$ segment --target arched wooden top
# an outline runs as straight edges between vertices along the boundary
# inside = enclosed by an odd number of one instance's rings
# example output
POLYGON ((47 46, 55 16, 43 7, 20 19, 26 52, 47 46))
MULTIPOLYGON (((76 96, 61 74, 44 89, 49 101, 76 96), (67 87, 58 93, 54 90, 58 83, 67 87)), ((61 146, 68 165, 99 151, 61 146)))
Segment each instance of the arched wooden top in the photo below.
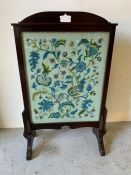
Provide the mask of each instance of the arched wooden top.
POLYGON ((20 22, 20 24, 27 23, 61 23, 60 20, 60 16, 65 15, 63 14, 70 15, 71 17, 71 23, 87 23, 91 24, 89 23, 98 24, 107 24, 108 22, 107 20, 97 15, 91 13, 85 12, 78 12, 62 11, 51 11, 49 12, 43 12, 37 13, 27 17, 20 22))

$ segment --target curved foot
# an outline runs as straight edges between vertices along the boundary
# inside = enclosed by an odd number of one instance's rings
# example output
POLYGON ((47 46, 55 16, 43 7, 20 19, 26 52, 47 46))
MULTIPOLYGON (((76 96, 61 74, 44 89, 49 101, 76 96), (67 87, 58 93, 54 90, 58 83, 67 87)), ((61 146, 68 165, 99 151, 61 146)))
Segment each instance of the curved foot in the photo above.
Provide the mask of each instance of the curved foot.
POLYGON ((98 143, 100 155, 103 156, 105 156, 105 150, 103 140, 103 136, 98 143))
POLYGON ((32 156, 32 149, 28 148, 27 147, 26 160, 31 160, 32 156))
POLYGON ((93 132, 96 136, 98 142, 99 150, 101 156, 105 156, 105 151, 103 139, 103 135, 105 134, 105 131, 103 132, 98 129, 100 128, 93 128, 93 132))
POLYGON ((27 160, 31 160, 32 154, 32 148, 33 144, 34 134, 32 132, 32 135, 28 135, 27 138, 27 149, 26 158, 27 160))

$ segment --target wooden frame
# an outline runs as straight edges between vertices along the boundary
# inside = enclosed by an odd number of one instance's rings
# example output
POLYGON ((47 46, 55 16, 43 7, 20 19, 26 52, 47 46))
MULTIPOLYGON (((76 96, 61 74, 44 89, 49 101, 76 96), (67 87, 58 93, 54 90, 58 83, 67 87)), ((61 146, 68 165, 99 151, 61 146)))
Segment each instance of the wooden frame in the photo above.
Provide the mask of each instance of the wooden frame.
POLYGON ((32 150, 32 146, 34 135, 35 137, 36 130, 41 129, 59 129, 64 125, 68 126, 73 129, 75 128, 84 127, 93 127, 93 131, 97 138, 99 147, 100 153, 103 157, 105 155, 105 151, 103 141, 103 136, 106 132, 106 128, 105 126, 106 122, 107 110, 105 105, 106 101, 107 92, 109 76, 112 56, 113 47, 116 25, 118 24, 113 24, 109 22, 103 18, 96 15, 90 13, 80 12, 41 12, 43 13, 39 13, 29 16, 19 23, 13 23, 15 38, 17 54, 22 88, 24 104, 24 110, 22 114, 23 118, 24 126, 24 131, 23 135, 27 140, 27 152, 26 156, 27 160, 31 160, 32 150), (109 32, 109 40, 107 58, 106 66, 105 70, 104 83, 102 95, 102 99, 100 113, 100 117, 99 121, 85 122, 75 122, 49 123, 35 124, 31 122, 31 116, 29 108, 29 100, 28 95, 26 78, 24 64, 24 57, 22 48, 21 37, 21 32, 26 32, 24 31, 36 32, 45 31, 49 32, 53 31, 57 32, 61 31, 62 32, 85 32, 89 31, 93 32, 97 31, 102 32, 104 31, 109 32), (66 14, 71 16, 71 22, 69 23, 67 22, 61 23, 59 19, 61 15, 62 15, 66 14))

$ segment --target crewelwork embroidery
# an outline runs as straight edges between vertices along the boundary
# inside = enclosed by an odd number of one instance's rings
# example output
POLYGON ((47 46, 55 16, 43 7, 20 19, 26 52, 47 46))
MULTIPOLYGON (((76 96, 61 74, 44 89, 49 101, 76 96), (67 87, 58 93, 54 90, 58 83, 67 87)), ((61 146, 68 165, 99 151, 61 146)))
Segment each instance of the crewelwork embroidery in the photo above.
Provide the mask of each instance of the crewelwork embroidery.
POLYGON ((74 118, 78 117, 81 118, 90 118, 94 117, 94 113, 96 108, 94 101, 96 94, 96 89, 99 82, 99 77, 100 73, 98 67, 98 63, 100 63, 102 59, 101 56, 101 51, 103 39, 101 38, 96 41, 92 39, 83 38, 76 42, 74 41, 69 41, 63 38, 62 39, 52 38, 51 40, 47 40, 43 37, 40 39, 36 39, 26 38, 26 44, 31 50, 28 56, 28 63, 30 67, 31 75, 30 79, 32 91, 32 99, 35 103, 34 112, 36 119, 44 119, 45 116, 48 120, 53 119, 74 118))

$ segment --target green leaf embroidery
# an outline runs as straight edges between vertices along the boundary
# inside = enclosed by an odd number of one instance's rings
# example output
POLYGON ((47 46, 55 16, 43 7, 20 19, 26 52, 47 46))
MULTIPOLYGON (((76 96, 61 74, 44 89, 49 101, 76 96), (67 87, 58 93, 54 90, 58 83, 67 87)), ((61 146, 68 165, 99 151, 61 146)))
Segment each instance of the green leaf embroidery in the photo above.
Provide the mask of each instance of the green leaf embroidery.
POLYGON ((43 72, 43 73, 47 73, 47 74, 51 72, 51 69, 50 71, 49 66, 47 66, 43 63, 42 62, 43 72))
POLYGON ((76 68, 74 67, 72 67, 71 70, 71 72, 76 68))
POLYGON ((66 40, 61 39, 59 40, 55 43, 55 48, 59 47, 61 45, 65 46, 66 40))
POLYGON ((85 112, 85 110, 81 110, 78 114, 79 116, 85 112))
POLYGON ((33 92, 32 99, 34 101, 36 96, 39 95, 47 93, 48 92, 44 90, 42 91, 36 91, 34 94, 33 92))
POLYGON ((34 107, 34 113, 37 114, 38 114, 38 112, 34 107))
POLYGON ((90 95, 94 95, 95 97, 96 93, 95 91, 91 91, 90 94, 90 95))
POLYGON ((74 109, 74 104, 70 102, 64 102, 60 104, 58 108, 60 110, 62 107, 67 106, 72 106, 74 109))
POLYGON ((86 45, 87 44, 90 42, 86 39, 81 39, 79 43, 78 42, 78 46, 82 44, 86 45))

